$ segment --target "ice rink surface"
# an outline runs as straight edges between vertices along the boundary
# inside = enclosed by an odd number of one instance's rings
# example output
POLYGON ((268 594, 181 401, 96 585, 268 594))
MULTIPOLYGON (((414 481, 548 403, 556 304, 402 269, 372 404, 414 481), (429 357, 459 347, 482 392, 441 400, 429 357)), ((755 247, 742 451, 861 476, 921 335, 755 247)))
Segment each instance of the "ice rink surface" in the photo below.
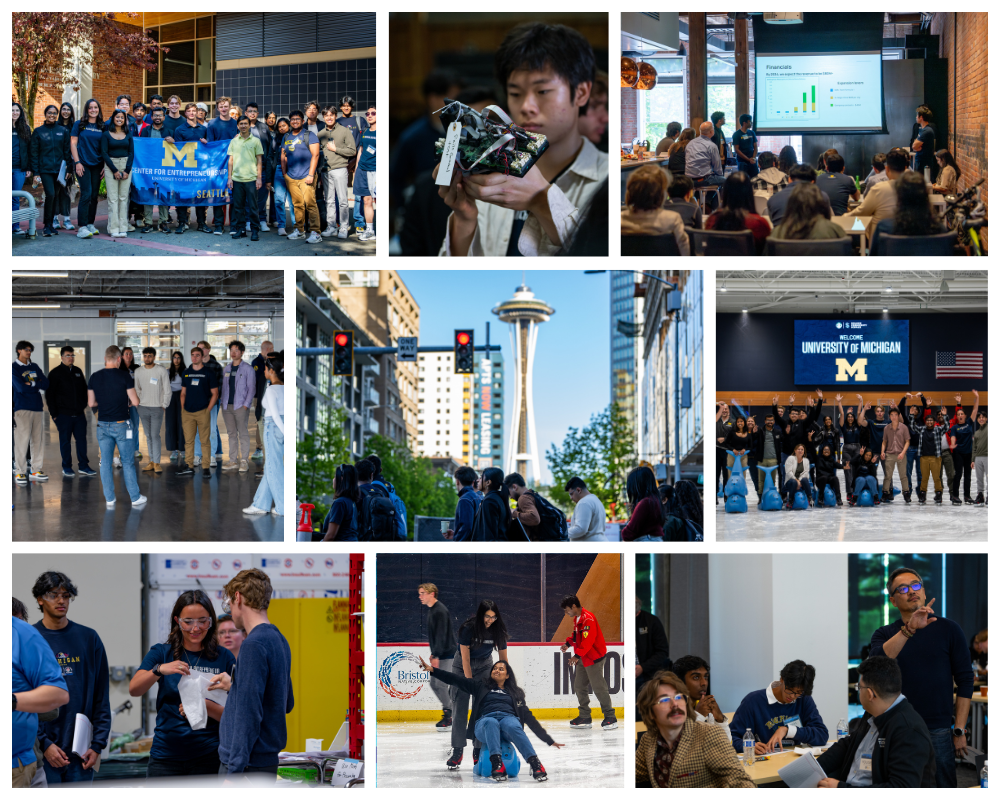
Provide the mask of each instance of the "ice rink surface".
MULTIPOLYGON (((911 504, 906 504, 901 494, 897 494, 893 502, 874 507, 849 507, 843 478, 838 474, 841 479, 841 496, 845 505, 833 507, 815 506, 807 510, 785 511, 760 511, 757 506, 757 494, 751 481, 747 478, 747 513, 726 513, 723 498, 719 498, 716 507, 717 542, 766 541, 922 541, 933 542, 956 541, 987 541, 987 522, 988 506, 952 505, 948 493, 944 492, 942 505, 933 503, 933 493, 929 491, 926 505, 919 504, 916 492, 911 495, 911 504)), ((898 475, 894 475, 894 487, 900 488, 898 475)), ((879 470, 879 489, 883 473, 879 470)), ((973 499, 976 485, 973 474, 973 499)))
POLYGON ((569 728, 569 719, 539 719, 542 725, 555 741, 567 745, 560 749, 542 743, 527 727, 525 731, 549 777, 548 781, 538 782, 531 778, 530 769, 522 756, 520 774, 504 783, 473 775, 471 742, 465 749, 461 768, 455 771, 448 771, 444 764, 450 754, 450 733, 438 733, 432 721, 396 723, 377 723, 376 728, 376 788, 468 788, 473 786, 487 788, 598 788, 621 789, 623 785, 624 762, 622 740, 624 733, 621 720, 615 731, 601 731, 599 714, 590 730, 575 730, 569 728))

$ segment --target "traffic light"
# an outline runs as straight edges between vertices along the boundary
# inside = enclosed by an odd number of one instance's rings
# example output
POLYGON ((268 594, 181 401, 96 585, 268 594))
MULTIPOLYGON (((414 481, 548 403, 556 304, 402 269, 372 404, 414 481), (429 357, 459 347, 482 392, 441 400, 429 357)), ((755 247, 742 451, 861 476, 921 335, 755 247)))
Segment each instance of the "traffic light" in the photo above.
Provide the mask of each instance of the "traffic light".
POLYGON ((456 330, 454 334, 454 370, 455 374, 473 374, 475 369, 474 350, 474 330, 456 330))
POLYGON ((335 376, 352 376, 354 372, 354 331, 334 331, 334 346, 333 371, 335 376))

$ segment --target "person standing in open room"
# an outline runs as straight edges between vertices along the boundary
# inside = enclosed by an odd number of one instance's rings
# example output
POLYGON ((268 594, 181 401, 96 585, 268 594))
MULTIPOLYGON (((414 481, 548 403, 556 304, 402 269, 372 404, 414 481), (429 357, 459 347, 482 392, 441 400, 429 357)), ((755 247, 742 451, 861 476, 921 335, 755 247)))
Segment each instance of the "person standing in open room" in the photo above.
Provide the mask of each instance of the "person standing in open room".
POLYGON ((137 412, 145 434, 149 453, 149 460, 143 471, 154 472, 158 474, 162 472, 160 464, 162 440, 161 434, 165 412, 172 402, 169 373, 163 366, 155 363, 156 351, 154 347, 145 347, 142 352, 143 366, 137 369, 133 376, 136 392, 140 401, 137 412))
POLYGON ((269 511, 276 516, 283 516, 284 504, 283 488, 284 484, 283 455, 284 429, 283 350, 267 359, 265 369, 265 376, 269 384, 264 394, 263 404, 265 427, 265 457, 263 475, 251 506, 243 510, 245 514, 263 514, 269 511))
MULTIPOLYGON (((431 653, 430 660, 431 666, 437 669, 443 664, 446 671, 448 663, 454 659, 455 649, 455 641, 450 614, 447 608, 438 598, 438 587, 432 583, 423 583, 418 588, 418 600, 428 609, 427 618, 427 635, 431 653)), ((435 727, 439 732, 449 732, 452 726, 452 711, 449 687, 431 672, 430 685, 441 704, 443 711, 442 717, 435 727)))
POLYGON ((37 364, 31 360, 34 348, 31 342, 23 340, 16 344, 17 357, 12 366, 12 381, 14 396, 14 454, 17 473, 15 479, 18 485, 27 485, 29 479, 42 482, 47 481, 48 477, 42 470, 44 453, 42 448, 43 414, 42 391, 49 389, 49 379, 37 364), (31 456, 31 475, 28 474, 27 459, 29 444, 31 456))
POLYGON ((187 718, 192 709, 185 711, 180 692, 180 680, 194 671, 210 675, 231 674, 235 665, 235 656, 227 649, 219 645, 216 614, 208 596, 202 590, 191 590, 181 593, 172 607, 170 631, 166 642, 153 645, 130 681, 129 694, 133 697, 142 697, 156 684, 156 725, 146 774, 147 778, 189 775, 217 774, 219 770, 219 721, 222 717, 224 706, 211 700, 204 700, 207 722, 201 729, 195 730, 187 718))
POLYGON ((570 659, 570 665, 575 667, 574 688, 579 704, 579 716, 569 723, 572 728, 590 728, 592 724, 589 695, 592 691, 600 703, 604 719, 600 726, 603 731, 617 730, 617 721, 603 670, 607 653, 607 648, 601 628, 593 613, 583 608, 577 596, 571 595, 563 598, 560 605, 565 615, 573 619, 573 632, 559 649, 564 653, 572 647, 573 655, 570 659))
POLYGON ((44 767, 48 784, 93 782, 94 767, 107 744, 111 729, 111 713, 109 699, 109 670, 106 652, 100 637, 95 630, 71 621, 68 617, 69 607, 79 592, 68 576, 60 572, 49 571, 40 574, 33 587, 32 592, 43 618, 34 626, 51 648, 60 666, 69 694, 69 703, 61 707, 58 717, 39 726, 39 738, 44 757, 44 767), (91 743, 80 755, 73 751, 77 714, 85 715, 92 727, 91 743))
POLYGON ((71 444, 74 439, 76 443, 78 470, 80 475, 91 477, 98 474, 90 468, 87 450, 87 420, 88 394, 86 378, 80 368, 75 365, 75 354, 73 346, 65 345, 60 350, 60 364, 48 372, 49 387, 46 393, 48 410, 58 431, 63 477, 74 477, 71 444))

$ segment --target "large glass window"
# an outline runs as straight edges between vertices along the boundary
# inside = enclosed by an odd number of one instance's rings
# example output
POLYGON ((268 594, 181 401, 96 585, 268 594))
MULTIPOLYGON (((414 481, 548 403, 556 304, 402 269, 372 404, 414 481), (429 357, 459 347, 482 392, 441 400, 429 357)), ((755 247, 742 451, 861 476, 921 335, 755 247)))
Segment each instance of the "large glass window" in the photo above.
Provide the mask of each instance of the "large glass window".
POLYGON ((182 101, 182 106, 188 102, 204 102, 208 107, 208 118, 214 117, 215 93, 215 56, 214 15, 209 15, 146 29, 147 35, 166 46, 169 52, 160 52, 157 67, 153 72, 144 73, 146 103, 155 94, 162 95, 165 104, 170 95, 178 95, 182 101))
MULTIPOLYGON (((136 363, 142 364, 142 350, 146 347, 156 348, 156 362, 169 368, 173 351, 181 349, 181 321, 164 321, 128 320, 119 319, 116 324, 117 344, 120 348, 132 347, 136 363)), ((190 359, 185 356, 185 364, 190 359)))
POLYGON ((657 69, 657 85, 651 90, 639 92, 639 138, 648 141, 651 148, 655 148, 658 142, 665 137, 667 126, 671 121, 678 121, 683 125, 687 117, 684 80, 684 58, 655 58, 646 60, 657 69))
POLYGON ((240 341, 246 346, 245 358, 251 359, 259 353, 262 342, 269 339, 270 329, 270 322, 266 320, 249 320, 229 321, 212 319, 206 321, 206 339, 210 346, 212 355, 220 362, 229 362, 228 344, 236 339, 240 341))

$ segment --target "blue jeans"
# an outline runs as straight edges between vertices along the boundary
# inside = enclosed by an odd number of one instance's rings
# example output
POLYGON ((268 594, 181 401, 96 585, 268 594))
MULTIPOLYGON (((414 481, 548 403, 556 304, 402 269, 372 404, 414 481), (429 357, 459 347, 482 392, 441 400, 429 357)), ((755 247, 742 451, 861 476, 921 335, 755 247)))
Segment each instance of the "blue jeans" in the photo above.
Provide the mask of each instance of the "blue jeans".
POLYGON ((949 728, 935 729, 929 731, 935 755, 937 769, 936 774, 936 786, 943 788, 957 788, 957 775, 955 761, 954 736, 949 728))
POLYGON ((257 190, 258 200, 258 216, 259 222, 266 222, 267 216, 266 207, 266 203, 269 195, 269 191, 266 187, 265 183, 262 181, 261 189, 257 190))
POLYGON ((475 731, 476 738, 484 743, 491 756, 501 754, 501 740, 509 741, 526 760, 536 755, 536 754, 518 718, 512 714, 500 712, 493 712, 482 717, 476 722, 475 731))
POLYGON ((876 480, 873 476, 858 477, 854 483, 854 495, 859 496, 864 489, 868 488, 873 498, 880 497, 876 480))
POLYGON ((280 165, 275 170, 274 182, 273 182, 275 201, 275 212, 279 229, 282 228, 294 227, 295 223, 294 214, 294 209, 280 165), (287 217, 288 225, 286 225, 286 201, 288 205, 288 210, 287 217))
POLYGON ((74 417, 67 414, 58 414, 54 419, 59 435, 59 442, 63 469, 72 469, 72 454, 71 439, 76 438, 78 468, 82 470, 89 469, 89 462, 87 452, 86 436, 87 432, 87 419, 84 412, 74 417))
MULTIPOLYGON (((213 454, 216 452, 220 443, 217 423, 219 407, 218 403, 211 409, 211 414, 210 449, 213 454)), ((195 457, 201 457, 202 454, 201 449, 200 436, 195 438, 195 457)), ((207 464, 202 465, 207 467, 207 464)))
POLYGON ((353 214, 356 230, 360 232, 365 229, 366 225, 364 214, 364 206, 363 197, 359 197, 355 194, 353 214))
POLYGON ((911 447, 907 449, 906 458, 906 472, 911 490, 921 485, 922 475, 920 464, 920 458, 916 447, 911 447), (916 480, 914 481, 912 477, 912 472, 915 464, 916 468, 916 480))
POLYGON ((269 511, 273 502, 276 514, 283 517, 283 433, 271 418, 265 418, 264 435, 264 442, 267 453, 264 464, 264 475, 259 485, 252 504, 256 508, 269 511))
POLYGON ((802 491, 810 501, 812 497, 812 486, 807 476, 803 476, 799 481, 801 488, 794 478, 790 477, 785 483, 784 488, 785 494, 788 502, 794 501, 795 495, 798 491, 802 491))
POLYGON ((95 773, 93 769, 84 770, 79 756, 69 755, 70 762, 66 767, 54 768, 43 757, 41 760, 44 767, 45 775, 49 786, 56 784, 78 782, 93 783, 95 773))
MULTIPOLYGON (((12 169, 12 191, 22 191, 26 178, 25 172, 17 169, 12 169)), ((20 209, 21 198, 12 197, 12 210, 16 211, 20 209)), ((20 231, 20 223, 12 223, 12 227, 13 231, 20 231)))
POLYGON ((125 485, 131 500, 136 501, 141 495, 138 483, 135 465, 135 453, 138 437, 138 428, 129 421, 119 422, 97 422, 97 437, 101 455, 100 472, 102 486, 106 501, 111 502, 115 500, 113 456, 116 445, 120 454, 125 485))

